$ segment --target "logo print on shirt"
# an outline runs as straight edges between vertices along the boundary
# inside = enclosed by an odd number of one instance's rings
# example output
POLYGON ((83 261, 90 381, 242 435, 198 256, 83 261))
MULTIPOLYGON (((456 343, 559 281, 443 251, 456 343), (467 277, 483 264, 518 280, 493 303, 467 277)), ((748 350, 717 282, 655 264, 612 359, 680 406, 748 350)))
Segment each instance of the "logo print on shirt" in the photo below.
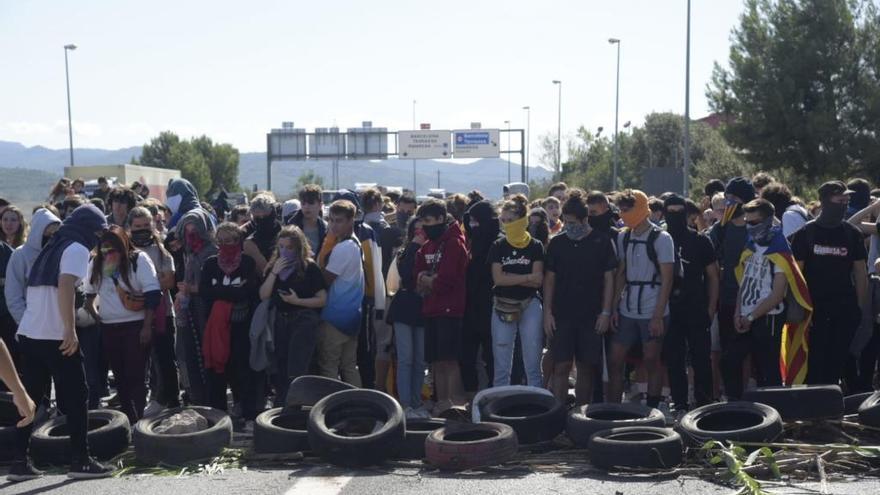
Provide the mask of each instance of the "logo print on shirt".
POLYGON ((817 244, 813 246, 813 253, 816 255, 823 256, 846 257, 848 254, 848 248, 839 246, 826 246, 817 244))

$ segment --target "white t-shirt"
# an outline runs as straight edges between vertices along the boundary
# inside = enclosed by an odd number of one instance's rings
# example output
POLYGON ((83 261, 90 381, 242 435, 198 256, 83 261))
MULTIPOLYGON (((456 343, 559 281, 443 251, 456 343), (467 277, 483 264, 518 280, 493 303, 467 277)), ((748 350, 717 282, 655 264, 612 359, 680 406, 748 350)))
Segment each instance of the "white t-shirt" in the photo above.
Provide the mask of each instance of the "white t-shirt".
POLYGON ((783 235, 788 238, 803 227, 807 222, 807 211, 799 205, 795 204, 788 207, 782 216, 782 225, 783 235))
POLYGON ((359 245, 349 240, 338 243, 332 250, 326 269, 337 276, 330 287, 326 305, 322 312, 322 318, 339 330, 347 335, 356 335, 360 327, 361 307, 363 301, 365 284, 362 255, 359 245))
MULTIPOLYGON (((120 323, 143 320, 145 311, 131 311, 125 308, 117 292, 113 279, 104 275, 99 287, 95 288, 87 278, 84 286, 86 294, 97 294, 98 313, 103 323, 120 323)), ((121 276, 117 279, 120 287, 131 293, 141 295, 147 292, 160 290, 155 268, 148 254, 138 251, 137 269, 128 275, 132 287, 127 287, 121 276)), ((92 273, 92 263, 89 263, 88 274, 92 273)))
MULTIPOLYGON (((625 231, 619 234, 617 240, 617 251, 620 257, 626 264, 626 281, 649 282, 654 280, 655 273, 658 284, 654 285, 627 285, 623 290, 619 306, 619 313, 623 316, 634 319, 651 319, 653 314, 661 288, 661 274, 656 273, 656 267, 648 256, 647 241, 650 236, 652 229, 648 229, 640 234, 631 233, 628 249, 624 250, 625 231), (641 296, 641 305, 638 304, 641 296)), ((674 243, 671 235, 665 231, 661 231, 654 242, 654 246, 658 264, 674 263, 675 259, 674 243)), ((664 311, 664 317, 669 314, 668 304, 664 311)))
MULTIPOLYGON (((754 311, 761 303, 771 295, 774 276, 783 272, 781 268, 771 263, 768 258, 764 256, 767 246, 756 246, 756 252, 746 260, 743 274, 741 298, 741 316, 746 316, 754 311)), ((784 303, 780 303, 767 314, 774 315, 781 313, 784 307, 784 303)))
MULTIPOLYGON (((63 340, 64 326, 61 317, 58 299, 58 288, 54 286, 39 286, 35 287, 28 287, 26 291, 26 308, 18 329, 18 333, 32 339, 43 340, 63 340)), ((81 244, 73 243, 62 252, 60 264, 59 275, 75 275, 80 282, 87 274, 87 269, 89 262, 89 250, 81 244)))

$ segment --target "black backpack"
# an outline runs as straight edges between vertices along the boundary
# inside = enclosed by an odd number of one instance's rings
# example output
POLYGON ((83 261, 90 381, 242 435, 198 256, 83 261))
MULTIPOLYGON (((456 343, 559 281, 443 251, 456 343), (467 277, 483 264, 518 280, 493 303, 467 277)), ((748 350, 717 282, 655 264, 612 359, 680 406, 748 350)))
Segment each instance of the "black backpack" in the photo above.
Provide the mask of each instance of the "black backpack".
MULTIPOLYGON (((623 231, 623 251, 622 256, 625 261, 627 260, 630 244, 645 244, 648 258, 653 264, 655 269, 654 274, 651 280, 634 281, 627 278, 626 281, 627 288, 626 293, 626 299, 627 309, 630 308, 630 287, 634 286, 639 287, 637 306, 637 311, 641 314, 641 302, 643 290, 645 286, 656 287, 662 285, 660 266, 656 250, 655 243, 663 230, 653 224, 646 240, 635 240, 631 238, 632 230, 628 228, 623 231)), ((684 273, 680 253, 680 246, 674 246, 674 256, 673 271, 674 281, 673 286, 680 286, 684 273)))

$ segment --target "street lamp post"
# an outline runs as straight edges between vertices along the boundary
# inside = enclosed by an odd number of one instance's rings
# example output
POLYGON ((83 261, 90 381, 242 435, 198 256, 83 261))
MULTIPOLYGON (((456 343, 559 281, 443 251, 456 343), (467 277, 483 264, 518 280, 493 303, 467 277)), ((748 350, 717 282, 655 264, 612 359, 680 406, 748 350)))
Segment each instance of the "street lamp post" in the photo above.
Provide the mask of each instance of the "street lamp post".
POLYGON ((511 183, 511 169, 510 146, 510 138, 511 120, 505 120, 504 122, 507 126, 507 147, 508 177, 507 184, 511 183))
POLYGON ((561 175, 561 98, 562 80, 552 80, 553 84, 558 86, 558 118, 557 141, 557 151, 556 170, 557 180, 561 175))
POLYGON ((684 129, 684 153, 683 176, 683 195, 687 198, 689 187, 690 146, 690 138, 689 95, 690 59, 690 48, 691 4, 690 0, 687 0, 687 24, 686 47, 686 68, 685 89, 686 93, 685 104, 684 129))
POLYGON ((525 150, 524 168, 525 172, 525 176, 524 178, 526 183, 529 183, 529 173, 528 164, 530 156, 530 106, 525 106, 521 108, 526 111, 527 118, 526 119, 526 143, 524 144, 525 150))
MULTIPOLYGON (((412 159, 413 171, 413 194, 417 196, 417 192, 416 188, 417 184, 416 171, 416 159, 412 159)), ((412 130, 416 130, 416 105, 417 101, 413 98, 412 107, 412 130)))
POLYGON ((607 41, 613 45, 617 44, 617 60, 616 83, 615 114, 614 145, 613 152, 612 190, 617 190, 618 178, 618 129, 619 107, 619 87, 620 65, 620 39, 611 38, 607 41))
POLYGON ((72 134, 72 126, 71 107, 69 78, 68 59, 68 52, 77 49, 76 45, 72 44, 64 45, 65 65, 66 86, 67 94, 68 117, 69 135, 70 166, 74 167, 74 156, 72 134))

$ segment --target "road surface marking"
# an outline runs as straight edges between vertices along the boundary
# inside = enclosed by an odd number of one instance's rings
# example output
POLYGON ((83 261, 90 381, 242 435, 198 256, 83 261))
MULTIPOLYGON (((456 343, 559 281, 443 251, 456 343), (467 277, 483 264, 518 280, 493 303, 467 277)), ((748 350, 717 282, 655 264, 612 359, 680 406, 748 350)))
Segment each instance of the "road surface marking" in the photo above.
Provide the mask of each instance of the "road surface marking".
POLYGON ((309 476, 313 472, 322 468, 315 468, 305 472, 303 477, 298 480, 292 487, 285 492, 285 495, 338 495, 342 491, 352 478, 351 476, 309 476))

